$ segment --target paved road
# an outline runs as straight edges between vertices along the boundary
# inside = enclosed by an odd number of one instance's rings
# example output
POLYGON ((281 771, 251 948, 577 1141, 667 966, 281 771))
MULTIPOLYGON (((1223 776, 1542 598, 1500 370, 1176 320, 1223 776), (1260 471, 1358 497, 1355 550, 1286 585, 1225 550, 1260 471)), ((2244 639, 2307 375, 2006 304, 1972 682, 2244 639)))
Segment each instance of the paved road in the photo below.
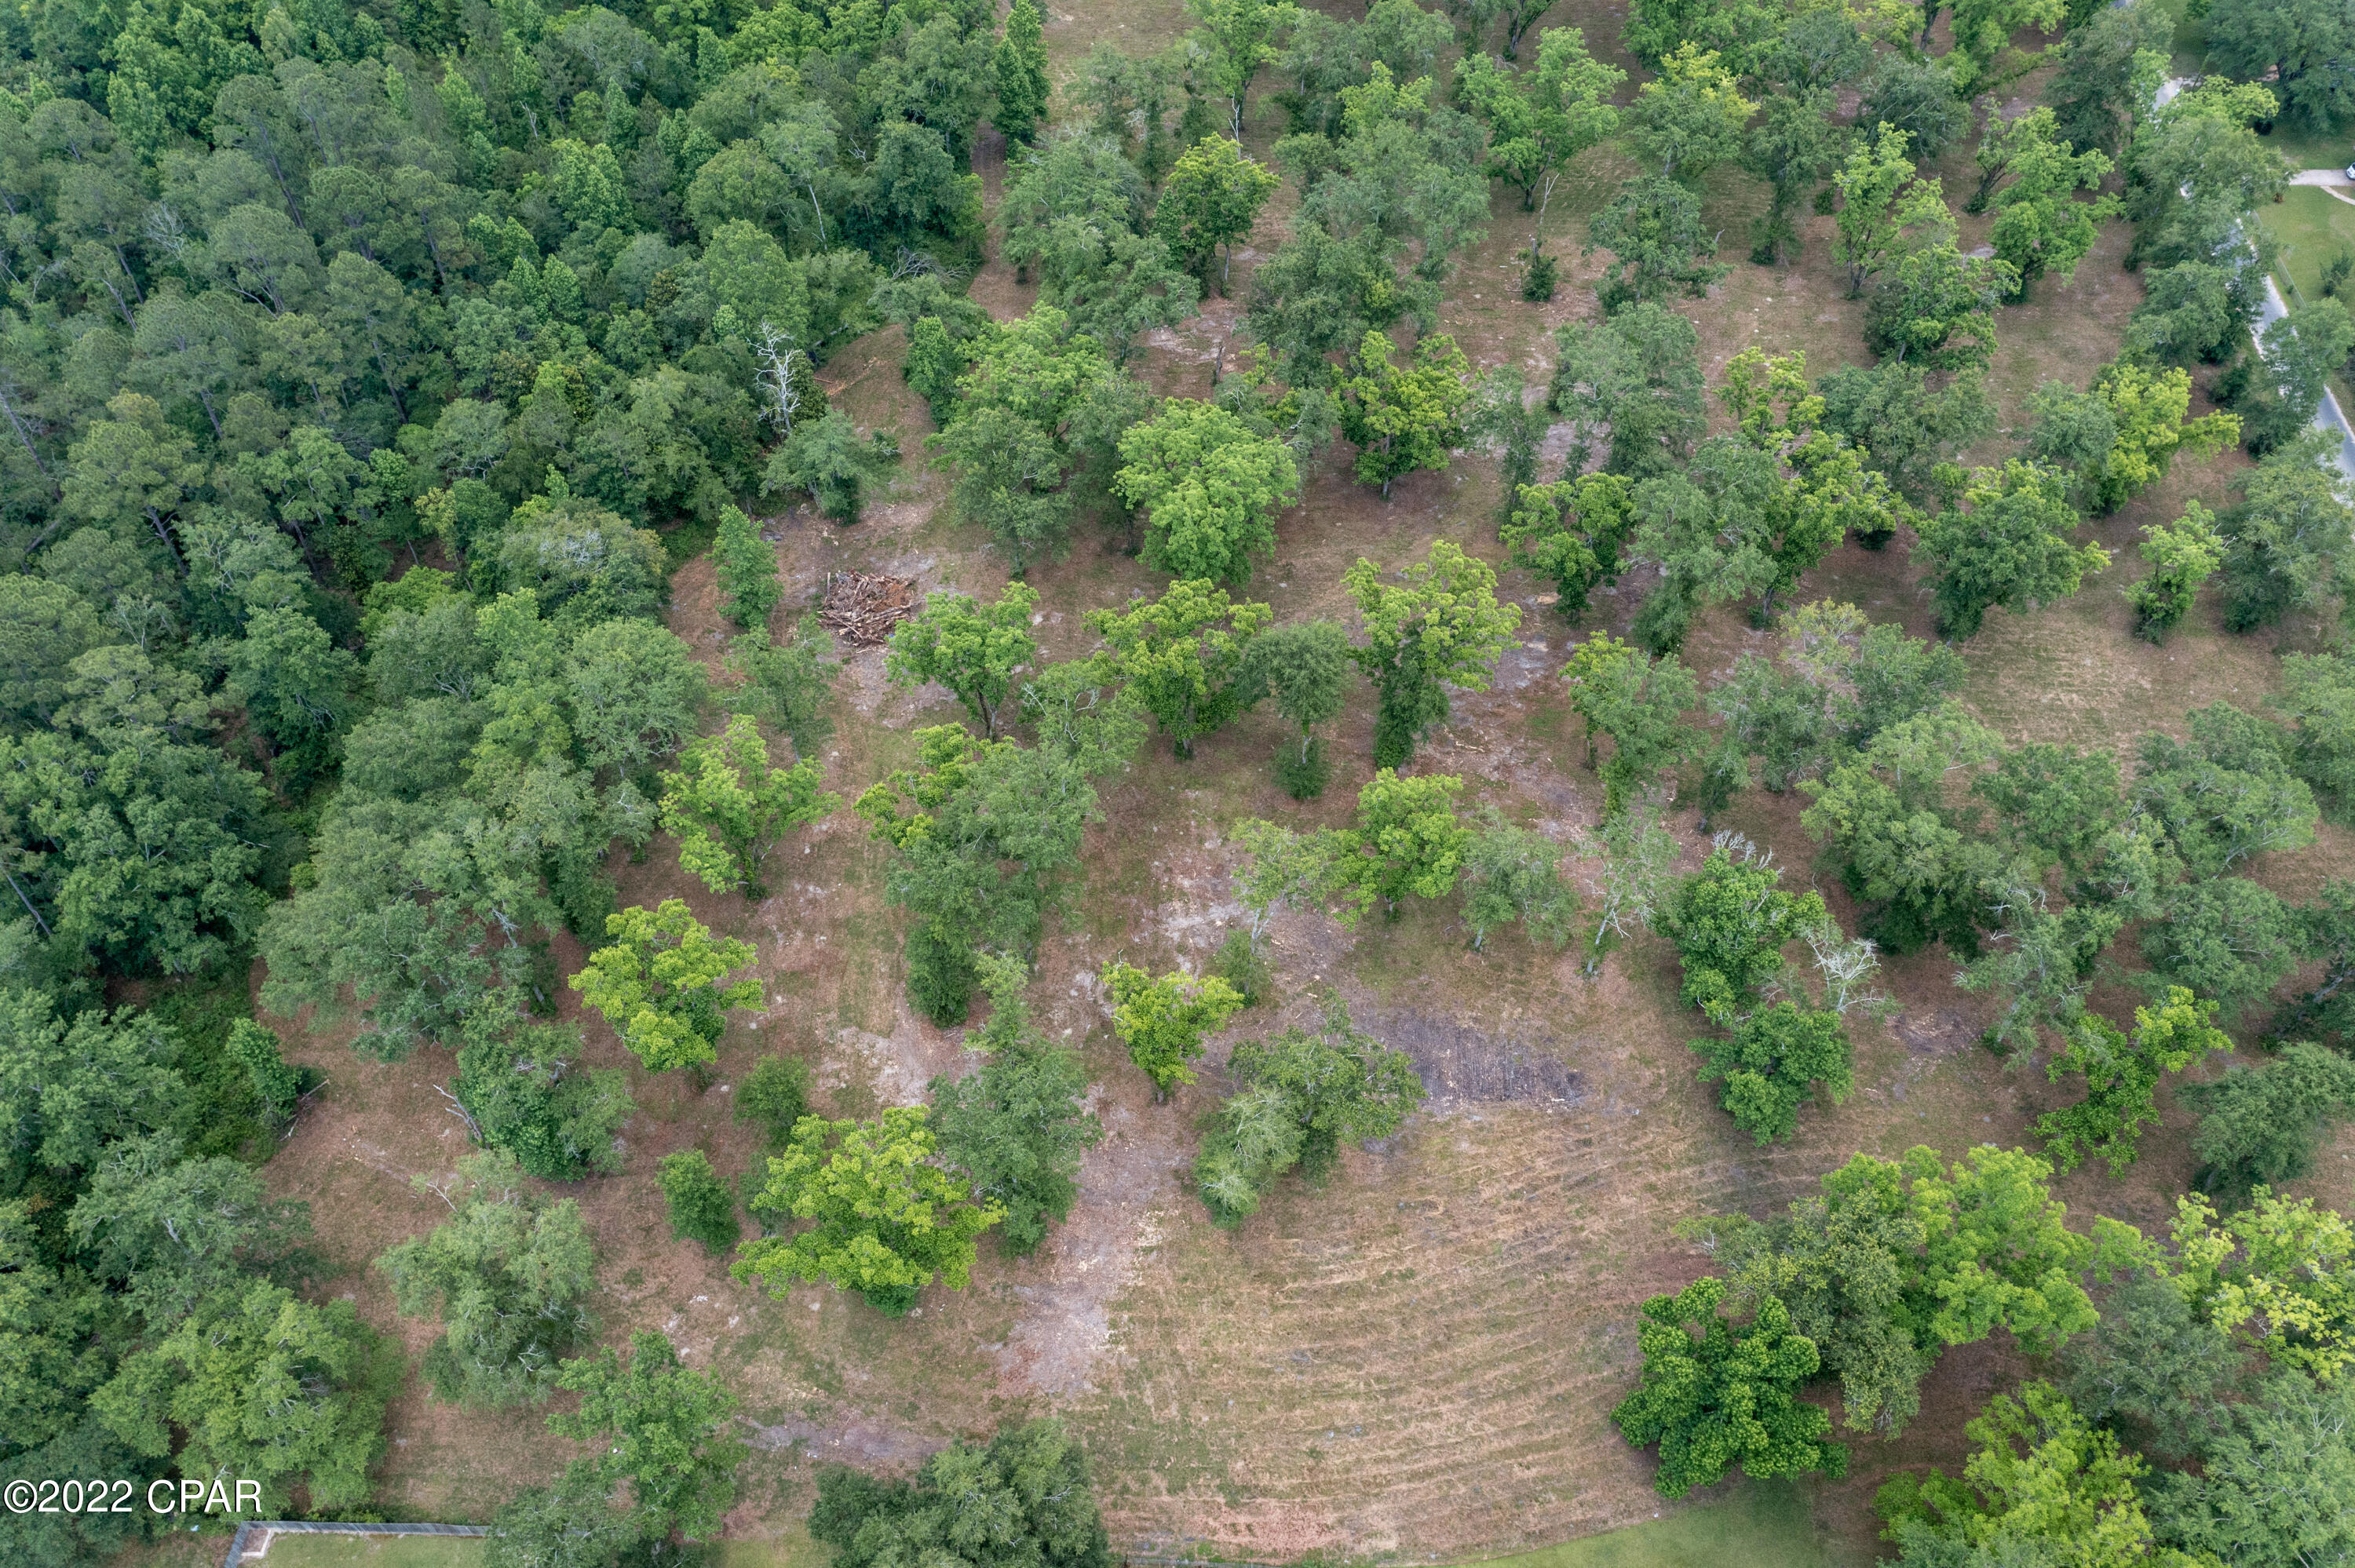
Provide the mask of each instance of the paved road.
MULTIPOLYGON (((2336 461, 2350 480, 2355 480, 2355 434, 2333 393, 2326 387, 2321 404, 2312 421, 2319 429, 2337 436, 2336 461)), ((2286 313, 2286 306, 2273 278, 2269 275, 2264 278, 2258 332, 2286 313)))
MULTIPOLYGON (((2326 389, 2323 400, 2314 418, 2315 426, 2338 436, 2336 461, 2342 472, 2355 481, 2355 433, 2334 394, 2326 389)), ((2291 175, 2290 185, 2324 187, 2338 198, 2355 206, 2355 199, 2340 193, 2355 186, 2342 168, 2302 170, 2291 175)), ((2260 338, 2264 327, 2286 313, 2286 307, 2271 275, 2266 277, 2257 331, 2260 338)), ((2165 80, 2155 96, 2154 108, 2164 105, 2189 85, 2193 79, 2179 78, 2165 80)))

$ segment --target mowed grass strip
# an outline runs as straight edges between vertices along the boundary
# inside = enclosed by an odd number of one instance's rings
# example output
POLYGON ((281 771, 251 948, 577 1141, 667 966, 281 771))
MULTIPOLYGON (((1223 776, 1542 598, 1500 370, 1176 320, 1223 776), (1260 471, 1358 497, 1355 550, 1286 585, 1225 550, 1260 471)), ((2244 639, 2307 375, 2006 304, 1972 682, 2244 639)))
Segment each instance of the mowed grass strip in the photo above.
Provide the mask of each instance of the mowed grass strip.
POLYGON ((1737 1560, 1747 1568, 1846 1568, 1846 1563, 1870 1562, 1870 1551, 1837 1552, 1818 1529, 1807 1492, 1796 1484, 1778 1482, 1742 1485, 1723 1500, 1689 1508, 1661 1520, 1507 1557, 1488 1560, 1479 1568, 1713 1568, 1737 1560))

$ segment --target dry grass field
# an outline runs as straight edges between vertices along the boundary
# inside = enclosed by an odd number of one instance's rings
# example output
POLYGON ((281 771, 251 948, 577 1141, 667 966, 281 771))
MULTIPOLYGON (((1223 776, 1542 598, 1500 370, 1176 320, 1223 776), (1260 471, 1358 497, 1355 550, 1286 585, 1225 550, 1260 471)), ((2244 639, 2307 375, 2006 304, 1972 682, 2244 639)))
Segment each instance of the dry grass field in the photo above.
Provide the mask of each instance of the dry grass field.
MULTIPOLYGON (((900 990, 898 919, 879 896, 885 857, 847 810, 819 826, 763 904, 709 895, 680 874, 669 840, 618 870, 624 904, 683 895, 714 929, 753 942, 769 1011, 732 1023, 709 1090, 638 1073, 627 1173, 574 1188, 600 1246, 602 1334, 655 1329, 741 1393, 754 1439, 729 1563, 805 1561, 801 1522, 816 1462, 899 1466, 1008 1416, 1059 1411, 1086 1436, 1116 1544, 1152 1554, 1453 1562, 1518 1552, 1672 1515, 1606 1417, 1636 1373, 1635 1311, 1704 1267, 1670 1227, 1696 1213, 1774 1209, 1853 1152, 2016 1143, 2062 1092, 1977 1047, 1989 1004, 1954 987, 1952 962, 1934 950, 1890 965, 1897 1016, 1857 1024, 1859 1092, 1843 1107, 1813 1108, 1790 1143, 1756 1148, 1695 1079, 1672 953, 1651 938, 1623 947, 1597 978, 1510 933, 1473 954, 1449 905, 1349 934, 1319 917, 1278 922, 1276 999, 1239 1019, 1210 1055, 1305 1014, 1311 985, 1333 985, 1372 1033, 1415 1055, 1432 1101, 1387 1145, 1352 1151, 1321 1191, 1293 1181, 1239 1232, 1212 1229, 1185 1181, 1198 1121, 1220 1093, 1218 1073, 1157 1107, 1112 1034, 1096 977, 1109 960, 1200 963, 1236 921, 1230 829, 1242 817, 1338 822, 1369 770, 1370 700, 1363 689, 1335 728, 1337 777, 1320 801, 1290 802, 1268 771, 1281 724, 1255 714, 1177 762, 1157 739, 1106 795, 1066 904, 1050 917, 1034 997, 1043 1024, 1084 1052, 1107 1139, 1088 1157, 1078 1212, 1028 1261, 985 1252, 972 1285, 892 1323, 843 1293, 801 1287, 777 1298, 729 1279, 725 1261, 669 1235, 654 1166, 668 1151, 700 1147, 731 1178, 755 1157, 730 1088, 763 1052, 806 1059, 833 1115, 870 1115, 961 1069, 961 1039, 911 1012, 900 990)), ((2241 459, 2193 464, 2094 529, 2117 557, 2075 600, 1991 621, 1968 646, 1970 706, 2005 736, 2116 747, 2220 697, 2254 709, 2277 686, 2275 642, 2302 646, 2314 628, 2233 639, 2205 605, 2164 649, 2128 636, 2135 529, 2195 496, 2222 504, 2241 459)), ((419 1352, 431 1328, 399 1318, 371 1258, 445 1213, 409 1179, 448 1171, 466 1144, 440 1092, 454 1067, 440 1051, 386 1066, 356 1057, 330 1024, 283 1019, 293 1055, 330 1079, 266 1174, 278 1192, 310 1202, 337 1293, 419 1352)), ((1561 839, 1598 820, 1601 799, 1557 679, 1564 642, 1594 626, 1623 630, 1636 595, 1607 592, 1577 629, 1536 602, 1548 585, 1507 570, 1501 592, 1524 605, 1523 644, 1416 760, 1561 839)), ((927 415, 901 381, 895 329, 858 343, 825 368, 830 394, 862 424, 896 426, 911 456, 889 501, 847 531, 797 510, 769 520, 793 617, 833 569, 868 568, 994 597, 1007 571, 977 530, 953 522, 922 454, 927 415)), ((1323 460, 1251 590, 1287 619, 1348 614, 1338 578, 1355 557, 1401 563, 1444 537, 1497 562, 1495 466, 1476 455, 1401 482, 1389 503, 1349 478, 1341 452, 1323 460)), ((571 1457, 536 1411, 485 1414, 435 1404, 414 1379, 393 1409, 379 1508, 389 1517, 476 1520, 571 1457)), ((1487 240, 1464 258, 1443 321, 1480 368, 1515 361, 1543 376, 1553 327, 1591 313, 1601 257, 1578 258, 1585 221, 1628 170, 1611 148, 1589 154, 1549 218, 1563 284, 1550 305, 1523 304, 1515 288, 1529 218, 1500 193, 1487 240)), ((1868 359, 1818 217, 1789 268, 1749 266, 1737 236, 1759 193, 1721 174, 1708 193, 1735 270, 1692 314, 1710 376, 1744 346, 1805 351, 1814 373, 1868 359)), ((2113 227, 2076 278, 2001 314, 1992 386, 2008 438, 2039 382, 2085 379, 2109 356, 2141 291, 2113 227)), ((1846 1555, 1869 1550, 1870 1491, 1894 1465, 1957 1456, 1962 1421, 2022 1367, 2008 1342, 1950 1352, 1902 1441, 1859 1443, 1849 1480, 1793 1495, 1846 1555)), ((913 728, 954 717, 945 695, 890 688, 879 651, 846 652, 826 784, 849 798, 908 755, 913 728)), ((1047 652, 1083 650, 1082 611, 1159 588, 1157 577, 1084 527, 1066 557, 1037 569, 1047 652)), ((2173 1112, 2125 1181, 2083 1170, 2061 1184, 2073 1211, 2158 1223, 2189 1173, 2185 1116, 2173 1112)), ((1881 553, 1843 548, 1801 586, 1926 635, 1930 618, 1902 536, 1881 553)), ((1252 259, 1275 245, 1287 193, 1238 264, 1234 296, 1148 345, 1140 372, 1162 392, 1205 395, 1213 344, 1231 339, 1252 259)), ((1054 5, 1047 36, 1061 71, 1099 37, 1142 48, 1183 31, 1177 0, 1054 5)), ((1851 917, 1788 798, 1749 793, 1723 815, 1851 917)), ((708 559, 677 574, 671 626, 718 662, 725 634, 708 559)), ((2318 848, 2256 874, 2287 893, 2355 866, 2355 838, 2328 828, 2318 848)), ((1721 612, 1698 628, 1686 656, 1706 677, 1767 636, 1721 612)), ((1613 53, 1624 7, 1581 0, 1548 14, 1613 53)), ((1702 1537, 1652 1555, 1530 1558, 1530 1568, 1715 1558, 1702 1537)), ((973 291, 1001 317, 1025 310, 1030 291, 993 263, 973 291)), ((591 1060, 631 1065, 606 1027, 589 1018, 591 1060)), ((1707 847, 1689 810, 1673 820, 1692 864, 1707 847)), ((2324 1195, 2345 1197, 2345 1153, 2332 1151, 2324 1195)), ((1004 148, 984 156, 994 194, 1004 148)))

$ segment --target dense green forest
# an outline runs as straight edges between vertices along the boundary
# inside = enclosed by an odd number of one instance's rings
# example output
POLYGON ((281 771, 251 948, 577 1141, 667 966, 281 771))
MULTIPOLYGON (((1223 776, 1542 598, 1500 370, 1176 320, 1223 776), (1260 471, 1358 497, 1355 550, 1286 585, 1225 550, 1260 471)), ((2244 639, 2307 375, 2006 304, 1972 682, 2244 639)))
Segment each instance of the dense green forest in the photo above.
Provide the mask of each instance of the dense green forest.
MULTIPOLYGON (((550 1483, 510 1499, 494 1560, 535 1568, 667 1562, 717 1537, 737 1499, 738 1394, 642 1329, 623 1358, 591 1313, 598 1264, 573 1184, 628 1162, 629 1073, 585 1064, 575 993, 645 1071, 702 1092, 757 954, 674 896, 623 906, 616 869, 660 850, 750 906, 810 824, 849 812, 887 869, 908 1004, 985 1064, 928 1103, 820 1115, 806 1064, 772 1054, 733 1087, 762 1165, 731 1186, 699 1149, 657 1163, 674 1234, 782 1297, 798 1281, 851 1289, 888 1320, 1066 1221, 1083 1158, 1105 1138, 1081 1056, 1031 1018, 1042 937, 1086 883, 1082 840, 1149 734, 1196 768, 1197 746, 1252 714, 1279 715, 1273 780, 1293 803, 1327 795, 1337 749, 1372 764, 1340 817, 1230 823, 1239 926, 1200 970, 1115 959, 1101 967, 1110 1031, 1160 1106, 1194 1085, 1209 1041, 1272 999, 1274 917, 1329 916, 1347 933, 1456 897, 1470 947, 1512 930, 1593 978, 1609 955, 1657 938, 1704 1090, 1748 1143, 1784 1142, 1856 1089, 1881 959, 1936 948, 1989 1001, 1986 1042, 2083 1097, 2034 1127, 2043 1150, 1864 1153, 1776 1215, 1687 1222, 1718 1272, 1645 1306, 1640 1380, 1613 1416, 1660 1493, 1749 1476, 1837 1474, 1920 1411, 1946 1351, 2002 1332, 2038 1375, 1992 1397, 1961 1480, 1915 1466, 1885 1488, 1881 1513, 1903 1563, 2342 1562, 2355 1549, 2355 1239, 2334 1209, 2284 1192, 2355 1107, 2355 883, 2299 902, 2253 874, 2355 808, 2354 503, 2310 429, 2355 333, 2334 294, 2265 323, 2276 125, 2313 132, 2355 122, 2328 8, 2216 0, 2198 16, 2215 74, 2159 101, 2179 19, 2154 1, 1841 6, 1637 0, 1619 40, 1589 36, 1527 0, 1376 1, 1361 17, 1263 0, 1189 0, 1184 38, 1156 52, 1100 44, 1053 74, 1034 0, 783 0, 544 10, 539 4, 30 0, 0 15, 0 1478, 254 1478, 266 1513, 350 1517, 378 1509, 386 1410, 413 1371, 329 1284, 304 1202, 273 1195, 262 1169, 317 1085, 261 1018, 340 1031, 362 1058, 454 1054, 450 1097, 475 1150, 436 1184, 447 1214, 376 1259, 404 1317, 440 1324, 414 1370, 436 1399, 490 1411, 559 1396, 549 1429, 590 1446, 550 1483), (1957 695, 1991 616, 2050 612, 2122 563, 2083 531, 2236 449, 2233 498, 2142 525, 2134 633, 2152 645, 2211 613, 2229 636, 2279 631, 2282 692, 2101 748, 1997 733, 1957 695), (828 792, 823 747, 844 662, 785 584, 760 514, 851 529, 921 464, 947 474, 943 514, 1013 578, 996 599, 926 594, 881 657, 901 691, 948 694, 964 721, 917 728, 907 765, 828 792), (1538 628, 1505 580, 1537 583, 1566 628, 1561 771, 1596 772, 1582 899, 1564 846, 1433 768, 1435 736, 1538 628), (1502 491, 1474 530, 1340 577, 1352 621, 1298 615, 1270 580, 1280 518, 1353 483, 1367 497, 1488 463, 1502 491), (2112 358, 2046 382, 2004 429, 1987 376, 2014 307, 2071 285, 2111 225, 2129 223, 2142 297, 2112 358), (1710 291, 1824 243, 1860 315, 1872 365, 1749 346, 1703 371, 1710 291), (1554 335, 1550 375, 1474 365, 1442 308, 1510 214, 1529 238, 1510 260, 1517 310, 1556 301, 1574 255, 1609 258, 1554 335), (2134 1163, 2164 1084, 2199 1111, 2197 1192, 2147 1234, 2064 1224, 2055 1176, 2134 1163), (1098 535, 1161 583, 1124 605, 1071 604, 1085 653, 1053 660, 1031 578, 1098 535), (1914 637, 1817 595, 1837 551, 1908 550, 1935 632, 1914 637), (862 429, 820 374, 853 343, 899 328, 898 370, 933 429, 862 429), (1163 397, 1146 370, 1151 335, 1241 301, 1209 397, 1163 397), (1712 815, 1796 792, 1837 907, 1712 815), (675 576, 710 561, 729 641, 691 647, 667 622, 675 576), (1764 194, 1722 260, 1705 183, 1736 170, 1764 194), (1773 636, 1710 668, 1691 647, 1713 614, 1773 636), (967 293, 1003 261, 1037 300, 1009 321, 967 293), (1582 211, 1557 193, 1597 154, 1622 180, 1582 211), (2147 1006, 2094 1003, 2125 960, 2147 1006), (1933 165, 1974 142, 1970 195, 1933 165), (2244 1045, 2273 1054, 2217 1077, 2198 1070, 2244 1045), (1680 874, 1677 811, 1707 846, 1680 874)), ((1403 1051, 1336 991, 1219 1054, 1186 1183, 1212 1228, 1233 1230, 1401 1128, 1427 1097, 1403 1051)), ((910 1481, 824 1471, 808 1529, 846 1562, 1103 1564, 1090 1465, 1052 1419, 940 1449, 910 1481)), ((0 1518, 4 1555, 44 1568, 101 1560, 166 1522, 144 1511, 0 1518)))

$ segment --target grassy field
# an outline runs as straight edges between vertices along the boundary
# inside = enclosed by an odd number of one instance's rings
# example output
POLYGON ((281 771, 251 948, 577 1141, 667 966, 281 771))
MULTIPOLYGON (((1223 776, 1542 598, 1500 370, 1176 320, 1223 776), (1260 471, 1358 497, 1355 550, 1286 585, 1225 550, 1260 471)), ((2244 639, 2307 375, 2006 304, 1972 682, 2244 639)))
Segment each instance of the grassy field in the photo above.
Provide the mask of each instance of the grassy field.
POLYGON ((1807 1492, 1796 1485, 1774 1482, 1740 1485, 1723 1500, 1689 1508, 1658 1520, 1481 1563, 1478 1568, 1847 1568, 1872 1561, 1870 1552, 1828 1537, 1817 1524, 1807 1492))
POLYGON ((2282 247, 2275 274, 2291 303, 2318 300, 2321 270, 2333 257, 2342 253, 2355 255, 2355 206, 2319 187, 2299 186, 2286 190, 2281 202, 2260 211, 2260 217, 2282 247))

